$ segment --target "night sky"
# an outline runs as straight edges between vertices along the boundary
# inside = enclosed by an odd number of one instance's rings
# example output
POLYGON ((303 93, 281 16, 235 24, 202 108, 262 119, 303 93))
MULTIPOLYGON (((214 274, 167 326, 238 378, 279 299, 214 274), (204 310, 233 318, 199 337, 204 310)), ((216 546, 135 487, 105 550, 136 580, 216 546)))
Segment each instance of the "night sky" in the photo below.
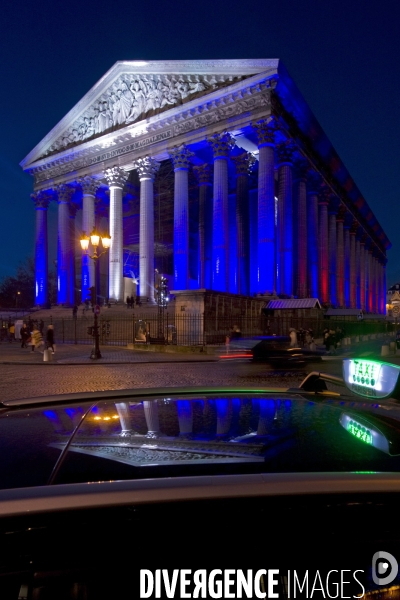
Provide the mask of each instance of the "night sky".
MULTIPOLYGON (((0 173, 3 213, 1 243, 0 278, 15 274, 17 266, 34 254, 35 209, 30 195, 33 191, 33 179, 21 170, 19 163, 85 94, 117 60, 280 58, 283 62, 393 245, 388 252, 387 285, 400 281, 399 201, 400 145, 399 91, 400 87, 400 3, 396 0, 364 1, 358 0, 203 0, 196 2, 185 0, 110 1, 100 0, 72 0, 60 3, 50 0, 2 2, 1 12, 0 61, 1 86, 0 173)), ((50 223, 55 224, 57 205, 51 202, 50 223)), ((50 260, 55 259, 55 243, 52 243, 50 260)))

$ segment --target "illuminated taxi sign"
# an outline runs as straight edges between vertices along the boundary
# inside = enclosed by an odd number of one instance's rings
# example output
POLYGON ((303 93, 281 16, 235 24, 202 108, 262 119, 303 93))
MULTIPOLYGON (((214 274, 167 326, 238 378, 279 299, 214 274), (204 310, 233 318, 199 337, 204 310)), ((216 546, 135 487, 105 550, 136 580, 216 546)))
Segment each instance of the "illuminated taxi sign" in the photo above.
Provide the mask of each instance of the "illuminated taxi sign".
POLYGON ((349 420, 347 424, 347 431, 360 440, 368 444, 372 445, 373 443, 371 431, 367 429, 362 425, 353 420, 349 420))
POLYGON ((363 423, 352 415, 343 413, 340 418, 340 423, 344 429, 354 437, 360 441, 390 455, 389 446, 389 442, 385 435, 376 427, 366 421, 363 423))
POLYGON ((379 399, 392 396, 396 388, 400 372, 400 366, 378 361, 353 358, 343 360, 343 377, 346 385, 352 392, 361 396, 379 399))

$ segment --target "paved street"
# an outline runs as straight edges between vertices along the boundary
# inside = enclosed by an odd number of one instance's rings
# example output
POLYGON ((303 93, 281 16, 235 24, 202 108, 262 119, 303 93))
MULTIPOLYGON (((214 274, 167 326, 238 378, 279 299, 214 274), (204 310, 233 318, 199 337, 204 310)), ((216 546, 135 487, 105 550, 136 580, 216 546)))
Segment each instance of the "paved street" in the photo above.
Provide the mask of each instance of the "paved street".
MULTIPOLYGON (((87 345, 58 345, 55 354, 50 362, 44 362, 42 353, 21 348, 19 343, 8 344, 3 342, 0 346, 0 399, 15 399, 53 394, 96 390, 169 386, 224 386, 277 387, 295 386, 303 379, 307 371, 314 370, 340 374, 342 356, 347 355, 369 356, 379 358, 382 341, 341 349, 336 356, 329 357, 322 362, 309 364, 304 370, 283 371, 279 372, 264 364, 257 364, 220 361, 218 355, 156 353, 147 351, 131 350, 121 347, 101 347, 102 359, 95 361, 89 358, 91 347, 87 345)), ((400 357, 391 356, 384 359, 390 362, 400 363, 400 357)))

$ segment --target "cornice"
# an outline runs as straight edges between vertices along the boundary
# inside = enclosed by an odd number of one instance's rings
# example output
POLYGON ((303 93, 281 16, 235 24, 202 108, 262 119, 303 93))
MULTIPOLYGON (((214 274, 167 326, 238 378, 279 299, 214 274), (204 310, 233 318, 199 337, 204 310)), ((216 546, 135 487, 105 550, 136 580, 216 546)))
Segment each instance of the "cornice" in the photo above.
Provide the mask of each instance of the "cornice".
POLYGON ((202 76, 223 76, 228 78, 232 76, 239 77, 250 77, 261 72, 272 72, 277 73, 279 63, 279 59, 245 59, 243 60, 220 60, 198 61, 120 61, 116 63, 66 115, 25 158, 20 164, 23 169, 25 169, 52 146, 57 139, 87 110, 101 98, 108 88, 124 74, 141 76, 154 74, 161 75, 173 75, 174 77, 195 75, 202 76))
POLYGON ((235 84, 217 92, 198 98, 183 106, 176 107, 162 114, 150 119, 146 123, 141 122, 104 136, 53 156, 38 161, 25 170, 35 177, 36 186, 41 187, 45 181, 70 173, 75 175, 76 171, 88 167, 92 167, 110 159, 121 158, 123 165, 123 157, 146 148, 145 154, 149 154, 149 146, 172 139, 186 133, 212 125, 258 108, 271 109, 271 93, 276 81, 265 75, 261 80, 258 76, 255 81, 246 80, 246 84, 235 84))

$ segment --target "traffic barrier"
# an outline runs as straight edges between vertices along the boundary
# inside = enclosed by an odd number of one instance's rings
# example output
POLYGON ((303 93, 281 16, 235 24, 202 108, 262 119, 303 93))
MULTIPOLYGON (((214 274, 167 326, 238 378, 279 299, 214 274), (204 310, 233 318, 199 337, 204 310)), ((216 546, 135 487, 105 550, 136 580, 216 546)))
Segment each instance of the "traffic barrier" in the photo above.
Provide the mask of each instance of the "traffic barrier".
POLYGON ((385 356, 389 355, 390 352, 389 345, 382 345, 381 352, 381 356, 385 356))
POLYGON ((43 355, 43 360, 44 362, 48 362, 49 360, 49 352, 46 348, 46 350, 44 350, 43 355))

